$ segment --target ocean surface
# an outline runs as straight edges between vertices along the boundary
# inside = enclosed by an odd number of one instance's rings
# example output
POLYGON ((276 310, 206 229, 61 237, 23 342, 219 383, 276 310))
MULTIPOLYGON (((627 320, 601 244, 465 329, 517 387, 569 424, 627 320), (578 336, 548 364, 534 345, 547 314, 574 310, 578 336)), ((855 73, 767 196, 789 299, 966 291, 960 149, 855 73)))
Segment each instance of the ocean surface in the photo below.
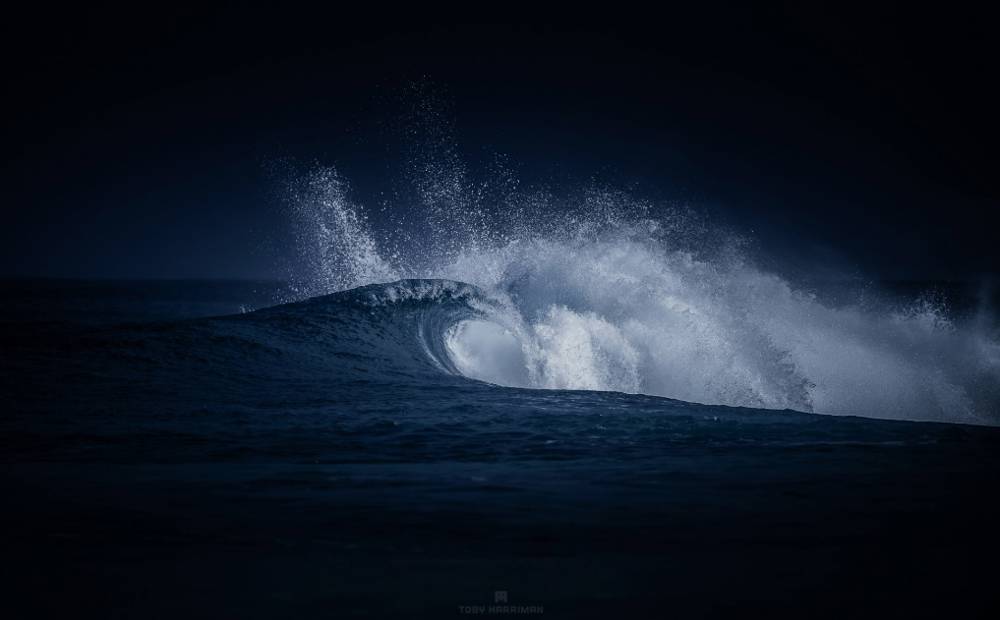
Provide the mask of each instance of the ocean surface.
POLYGON ((534 269, 502 269, 505 286, 442 277, 332 287, 336 293, 313 295, 292 284, 257 282, 4 280, 0 286, 0 467, 3 495, 3 603, 11 617, 981 617, 996 611, 1000 472, 992 341, 983 338, 973 293, 946 324, 937 309, 879 314, 869 306, 796 295, 764 276, 683 289, 697 265, 677 263, 652 292, 641 247, 578 245, 534 269), (598 255, 604 268, 587 279, 573 270, 598 255), (711 299, 730 314, 709 316, 697 302, 711 299), (585 293, 602 276, 601 294, 585 293))
POLYGON ((276 282, 7 280, 0 282, 0 453, 4 503, 2 601, 15 617, 266 618, 521 616, 576 618, 786 616, 969 617, 996 611, 1000 456, 1000 317, 991 283, 881 283, 852 278, 824 282, 814 270, 777 263, 747 235, 708 222, 696 213, 590 185, 559 196, 500 171, 485 180, 473 178, 444 133, 411 151, 401 194, 365 205, 335 168, 291 172, 284 192, 289 230, 287 276, 276 282))

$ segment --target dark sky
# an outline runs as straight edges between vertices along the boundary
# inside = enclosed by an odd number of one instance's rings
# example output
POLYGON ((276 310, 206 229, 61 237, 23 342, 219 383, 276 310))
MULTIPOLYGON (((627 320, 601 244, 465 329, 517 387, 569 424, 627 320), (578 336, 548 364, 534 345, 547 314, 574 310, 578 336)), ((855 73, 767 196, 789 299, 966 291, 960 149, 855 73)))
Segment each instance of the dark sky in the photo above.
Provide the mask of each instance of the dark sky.
MULTIPOLYGON (((326 12, 293 8, 288 3, 250 9, 234 4, 187 10, 138 4, 132 6, 7 12, 4 19, 3 210, 0 274, 95 277, 266 277, 275 275, 277 232, 284 224, 266 162, 285 157, 338 165, 362 194, 375 192, 396 152, 388 140, 400 94, 415 80, 430 80, 452 103, 457 140, 472 163, 505 153, 529 182, 579 177, 627 185, 657 199, 686 202, 753 234, 768 255, 791 267, 905 278, 963 278, 1000 272, 1000 244, 992 224, 1000 202, 997 38, 992 16, 963 11, 912 13, 902 7, 845 11, 836 3, 806 3, 759 11, 722 3, 652 14, 591 15, 592 23, 572 24, 554 19, 533 25, 453 24, 425 16, 345 13, 329 3, 326 12)), ((487 16, 450 14, 470 21, 514 16, 509 8, 487 16)))

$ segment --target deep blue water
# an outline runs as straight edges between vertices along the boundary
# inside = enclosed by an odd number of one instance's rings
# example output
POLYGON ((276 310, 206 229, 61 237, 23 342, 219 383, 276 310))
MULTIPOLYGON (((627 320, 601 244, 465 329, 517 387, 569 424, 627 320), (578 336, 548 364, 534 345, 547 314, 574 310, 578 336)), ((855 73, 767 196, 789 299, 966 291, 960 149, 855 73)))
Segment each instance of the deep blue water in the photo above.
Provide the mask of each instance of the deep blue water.
POLYGON ((887 420, 859 417, 710 405, 618 392, 503 387, 465 377, 450 342, 456 324, 491 318, 495 301, 474 286, 443 280, 408 280, 274 306, 285 292, 275 283, 8 281, 0 310, 2 479, 5 497, 5 601, 23 613, 120 617, 456 617, 493 605, 502 591, 511 605, 543 609, 542 617, 725 617, 762 614, 804 617, 856 615, 959 616, 995 610, 1000 430, 986 426, 887 420))

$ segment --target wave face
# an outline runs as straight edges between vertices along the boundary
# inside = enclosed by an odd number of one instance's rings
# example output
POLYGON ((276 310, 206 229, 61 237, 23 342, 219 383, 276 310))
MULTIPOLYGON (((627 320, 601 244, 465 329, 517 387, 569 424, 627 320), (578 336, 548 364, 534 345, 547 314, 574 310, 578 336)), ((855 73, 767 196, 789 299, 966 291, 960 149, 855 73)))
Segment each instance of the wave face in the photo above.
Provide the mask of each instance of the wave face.
MULTIPOLYGON (((364 286, 342 292, 269 308, 241 316, 208 321, 214 334, 223 326, 252 326, 245 337, 258 341, 267 333, 266 341, 287 355, 304 356, 315 361, 311 366, 329 381, 388 385, 401 383, 438 384, 464 375, 449 337, 457 326, 476 321, 500 320, 507 313, 499 308, 500 302, 473 286, 459 282, 425 279, 364 286)), ((308 376, 302 364, 296 364, 299 376, 308 376)))
POLYGON ((420 297, 426 303, 447 289, 449 304, 460 298, 468 307, 432 324, 411 325, 411 336, 426 344, 427 356, 439 370, 504 386, 572 390, 600 390, 663 396, 695 403, 906 419, 994 423, 1000 410, 1000 342, 986 310, 962 320, 949 316, 945 306, 921 299, 905 304, 872 301, 835 305, 754 264, 742 237, 706 226, 689 213, 659 209, 619 192, 588 189, 570 200, 509 188, 517 183, 473 184, 454 159, 447 165, 416 162, 418 199, 406 220, 377 226, 366 210, 349 199, 346 182, 332 169, 320 169, 296 179, 289 187, 301 261, 292 276, 298 298, 406 279, 441 279, 449 283, 401 282, 365 292, 388 298, 420 297))

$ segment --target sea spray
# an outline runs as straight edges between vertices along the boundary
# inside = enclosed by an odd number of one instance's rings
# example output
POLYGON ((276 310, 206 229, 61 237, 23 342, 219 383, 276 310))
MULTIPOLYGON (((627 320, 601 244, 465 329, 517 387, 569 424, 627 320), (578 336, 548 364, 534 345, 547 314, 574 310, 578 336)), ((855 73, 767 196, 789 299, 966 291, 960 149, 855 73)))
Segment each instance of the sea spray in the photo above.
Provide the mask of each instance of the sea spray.
POLYGON ((299 259, 289 275, 297 299, 406 278, 439 278, 472 284, 499 302, 489 318, 452 324, 443 335, 454 368, 466 376, 501 385, 538 388, 600 390, 659 395, 697 403, 893 418, 994 423, 999 415, 1000 343, 991 320, 957 320, 943 304, 920 299, 907 305, 877 302, 832 304, 755 264, 746 236, 710 224, 691 210, 654 204, 623 191, 591 184, 559 195, 549 188, 525 188, 504 169, 499 180, 473 181, 444 132, 411 153, 407 172, 416 197, 406 205, 402 226, 376 226, 364 205, 352 200, 348 182, 334 168, 320 167, 289 177, 288 201, 299 259))

